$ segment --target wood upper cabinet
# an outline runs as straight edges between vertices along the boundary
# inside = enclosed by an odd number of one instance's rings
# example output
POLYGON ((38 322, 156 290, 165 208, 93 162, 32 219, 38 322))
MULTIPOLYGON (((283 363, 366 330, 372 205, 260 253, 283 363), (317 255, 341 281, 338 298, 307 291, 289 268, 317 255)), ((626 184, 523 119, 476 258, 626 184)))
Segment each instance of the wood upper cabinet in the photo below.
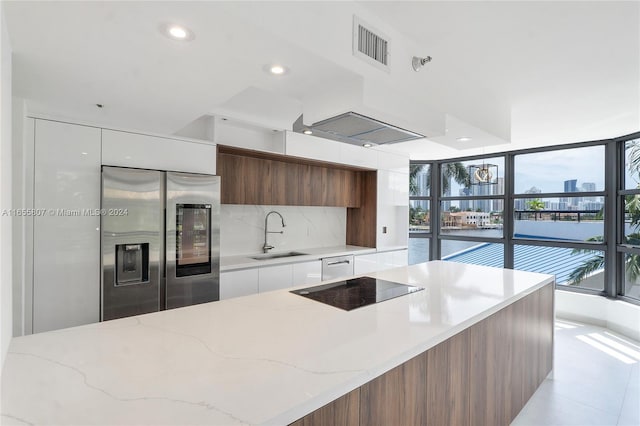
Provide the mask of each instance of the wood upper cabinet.
POLYGON ((283 156, 219 146, 217 163, 218 173, 221 177, 221 203, 228 204, 284 205, 354 207, 360 207, 362 200, 362 174, 376 172, 359 170, 342 166, 325 164, 311 161, 305 162, 299 159, 291 159, 283 156))

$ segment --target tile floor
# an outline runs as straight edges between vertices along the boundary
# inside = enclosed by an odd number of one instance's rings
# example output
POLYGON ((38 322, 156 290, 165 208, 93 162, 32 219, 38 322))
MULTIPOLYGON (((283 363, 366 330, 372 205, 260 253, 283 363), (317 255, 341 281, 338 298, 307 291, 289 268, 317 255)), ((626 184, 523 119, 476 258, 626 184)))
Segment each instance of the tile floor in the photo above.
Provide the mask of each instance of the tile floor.
POLYGON ((588 425, 609 426, 621 425, 640 426, 640 342, 624 337, 604 328, 557 319, 555 330, 555 358, 553 377, 545 380, 513 422, 512 426, 588 425))

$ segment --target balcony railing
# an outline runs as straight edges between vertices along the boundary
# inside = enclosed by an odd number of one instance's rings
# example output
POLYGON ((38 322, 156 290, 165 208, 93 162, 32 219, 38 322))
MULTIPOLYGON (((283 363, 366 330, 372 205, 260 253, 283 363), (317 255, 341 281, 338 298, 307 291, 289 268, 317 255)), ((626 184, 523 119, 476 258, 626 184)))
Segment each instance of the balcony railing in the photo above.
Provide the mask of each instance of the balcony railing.
POLYGON ((603 220, 601 210, 514 210, 515 220, 534 220, 559 221, 571 221, 575 222, 588 221, 599 221, 603 220))

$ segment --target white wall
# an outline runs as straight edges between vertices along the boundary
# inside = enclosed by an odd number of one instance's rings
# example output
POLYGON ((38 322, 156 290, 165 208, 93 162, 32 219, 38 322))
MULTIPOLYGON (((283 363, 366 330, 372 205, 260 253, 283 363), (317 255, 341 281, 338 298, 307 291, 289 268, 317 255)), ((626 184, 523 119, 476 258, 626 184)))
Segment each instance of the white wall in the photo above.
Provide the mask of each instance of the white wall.
MULTIPOLYGON (((12 162, 11 148, 12 142, 12 101, 11 50, 3 10, 0 4, 0 52, 1 56, 0 65, 0 210, 11 209, 12 184, 11 180, 12 162)), ((3 365, 8 349, 12 334, 12 225, 11 216, 0 215, 0 366, 3 365)))
POLYGON ((607 299, 601 296, 556 290, 555 297, 555 308, 557 317, 596 325, 607 328, 636 340, 640 340, 640 307, 623 301, 607 299))
MULTIPOLYGON (((15 215, 12 219, 12 242, 13 246, 12 255, 12 265, 13 336, 20 336, 26 333, 23 312, 24 308, 25 268, 25 249, 27 217, 15 215)), ((26 104, 23 99, 14 97, 12 111, 12 197, 12 204, 14 208, 28 208, 32 206, 25 202, 24 181, 26 169, 24 162, 28 161, 25 152, 27 146, 24 139, 26 112, 26 104)))
POLYGON ((577 222, 568 221, 528 220, 516 220, 514 224, 514 230, 516 234, 539 236, 548 236, 559 239, 580 240, 585 240, 591 237, 602 235, 604 230, 603 222, 594 221, 594 222, 587 221, 577 222))
POLYGON ((266 214, 273 209, 283 215, 286 227, 282 228, 280 218, 274 214, 269 217, 269 231, 284 231, 283 234, 268 234, 269 244, 275 247, 273 252, 345 245, 346 239, 346 207, 278 206, 240 205, 231 205, 223 204, 221 208, 221 256, 228 256, 261 253, 264 242, 264 223, 266 214))

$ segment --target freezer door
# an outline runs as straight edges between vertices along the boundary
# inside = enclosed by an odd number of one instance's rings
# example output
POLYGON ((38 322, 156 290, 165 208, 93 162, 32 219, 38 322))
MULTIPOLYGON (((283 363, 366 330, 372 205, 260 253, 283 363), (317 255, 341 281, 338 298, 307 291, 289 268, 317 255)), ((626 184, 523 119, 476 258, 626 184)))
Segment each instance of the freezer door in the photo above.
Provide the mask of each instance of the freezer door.
POLYGON ((219 300, 219 252, 220 196, 220 178, 216 176, 171 172, 167 172, 166 239, 166 309, 219 300))
POLYGON ((101 319, 105 320, 158 311, 161 307, 160 292, 164 258, 164 177, 163 172, 103 166, 102 171, 102 210, 101 219, 102 241, 102 300, 101 319))

